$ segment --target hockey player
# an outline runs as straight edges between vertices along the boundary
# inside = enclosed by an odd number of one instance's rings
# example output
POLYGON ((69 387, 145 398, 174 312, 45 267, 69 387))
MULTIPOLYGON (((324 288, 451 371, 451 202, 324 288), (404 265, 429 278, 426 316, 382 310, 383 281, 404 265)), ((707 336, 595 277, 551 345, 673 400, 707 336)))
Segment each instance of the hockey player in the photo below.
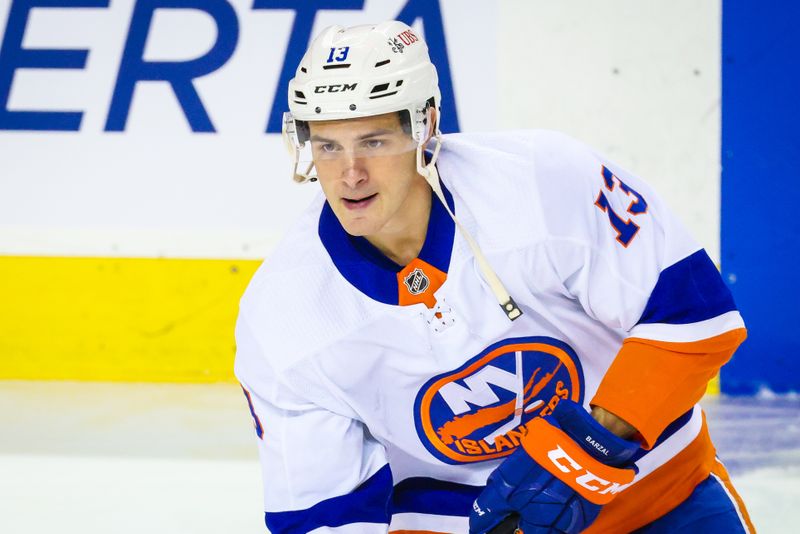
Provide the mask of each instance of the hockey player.
POLYGON ((284 135, 295 160, 294 179, 319 182, 322 192, 252 279, 239 307, 236 370, 255 420, 263 476, 266 526, 273 533, 488 532, 511 524, 525 532, 745 532, 751 529, 746 511, 715 454, 698 401, 708 382, 746 336, 742 320, 712 261, 644 182, 565 135, 544 131, 442 136, 439 131, 439 93, 436 72, 421 36, 400 22, 326 30, 313 41, 290 84, 284 135))

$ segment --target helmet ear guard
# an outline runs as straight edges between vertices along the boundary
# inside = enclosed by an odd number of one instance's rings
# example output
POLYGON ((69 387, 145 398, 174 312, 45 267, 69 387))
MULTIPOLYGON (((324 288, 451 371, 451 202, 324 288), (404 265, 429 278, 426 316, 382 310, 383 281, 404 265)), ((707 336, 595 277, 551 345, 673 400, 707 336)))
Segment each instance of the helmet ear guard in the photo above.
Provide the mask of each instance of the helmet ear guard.
POLYGON ((310 130, 309 125, 307 121, 296 121, 295 128, 297 136, 297 139, 300 143, 304 143, 310 139, 310 130))
POLYGON ((441 134, 439 130, 439 111, 436 107, 435 98, 431 97, 423 104, 415 107, 413 111, 413 119, 410 133, 417 143, 424 143, 431 138, 441 134))
POLYGON ((307 165, 301 165, 301 151, 305 149, 310 136, 307 122, 295 120, 290 111, 283 114, 282 127, 282 138, 292 160, 293 164, 292 176, 294 181, 298 183, 312 182, 317 180, 315 169, 312 161, 307 165))
POLYGON ((435 106, 434 99, 430 98, 424 105, 417 108, 415 115, 414 127, 412 135, 417 143, 417 172, 425 178, 431 185, 435 192, 438 185, 438 173, 435 172, 435 164, 437 160, 442 143, 441 134, 439 127, 439 119, 438 110, 435 106), (432 139, 435 144, 431 156, 426 159, 425 154, 426 147, 432 139), (430 183, 435 181, 437 184, 430 183))

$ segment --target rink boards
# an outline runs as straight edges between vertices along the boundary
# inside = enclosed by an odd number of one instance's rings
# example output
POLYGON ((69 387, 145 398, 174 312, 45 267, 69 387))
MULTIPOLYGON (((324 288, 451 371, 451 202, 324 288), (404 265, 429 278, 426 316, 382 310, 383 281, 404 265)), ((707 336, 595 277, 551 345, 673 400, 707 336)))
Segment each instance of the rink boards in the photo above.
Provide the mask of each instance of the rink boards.
POLYGON ((431 45, 446 103, 442 113, 446 132, 523 128, 554 128, 579 138, 650 182, 717 261, 720 256, 720 106, 721 2, 681 1, 650 5, 622 0, 588 6, 585 2, 497 2, 486 0, 428 0, 346 1, 330 9, 328 1, 298 1, 293 9, 273 9, 269 3, 238 1, 201 3, 188 10, 133 0, 50 3, 46 7, 18 0, 0 0, 0 30, 4 31, 0 73, 0 278, 4 306, 0 312, 1 378, 72 378, 96 380, 230 381, 236 303, 251 273, 314 194, 316 186, 298 187, 288 177, 289 162, 276 126, 288 78, 309 37, 328 24, 356 24, 396 17, 411 23, 431 45))

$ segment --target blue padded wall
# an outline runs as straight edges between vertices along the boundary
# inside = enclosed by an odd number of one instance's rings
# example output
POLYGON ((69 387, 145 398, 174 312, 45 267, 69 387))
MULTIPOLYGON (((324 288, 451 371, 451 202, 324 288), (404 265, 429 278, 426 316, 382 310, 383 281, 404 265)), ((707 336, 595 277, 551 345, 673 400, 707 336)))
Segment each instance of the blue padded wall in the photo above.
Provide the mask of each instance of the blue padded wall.
POLYGON ((751 394, 764 387, 776 392, 800 391, 800 103, 800 2, 752 0, 723 0, 722 63, 722 182, 721 255, 723 275, 748 326, 749 337, 721 374, 722 392, 732 394, 751 394))

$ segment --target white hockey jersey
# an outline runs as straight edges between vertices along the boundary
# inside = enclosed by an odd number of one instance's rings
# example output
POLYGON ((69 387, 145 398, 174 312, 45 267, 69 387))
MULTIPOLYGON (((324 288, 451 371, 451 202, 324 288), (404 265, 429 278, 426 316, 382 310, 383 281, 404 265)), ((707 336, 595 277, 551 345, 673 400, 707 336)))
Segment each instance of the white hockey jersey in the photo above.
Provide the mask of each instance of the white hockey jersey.
POLYGON ((256 273, 240 303, 235 370, 255 418, 263 477, 266 524, 273 533, 468 532, 467 515, 491 471, 517 446, 529 420, 548 413, 562 397, 604 407, 637 427, 644 445, 637 456, 637 479, 604 509, 592 530, 621 532, 645 524, 677 505, 712 468, 714 452, 697 402, 707 382, 744 337, 743 322, 713 263, 646 184, 560 133, 537 131, 445 136, 437 167, 451 208, 478 243, 524 315, 512 322, 506 317, 479 272, 468 246, 439 202, 434 199, 426 240, 418 258, 406 266, 395 265, 364 240, 346 234, 321 194, 256 273))

